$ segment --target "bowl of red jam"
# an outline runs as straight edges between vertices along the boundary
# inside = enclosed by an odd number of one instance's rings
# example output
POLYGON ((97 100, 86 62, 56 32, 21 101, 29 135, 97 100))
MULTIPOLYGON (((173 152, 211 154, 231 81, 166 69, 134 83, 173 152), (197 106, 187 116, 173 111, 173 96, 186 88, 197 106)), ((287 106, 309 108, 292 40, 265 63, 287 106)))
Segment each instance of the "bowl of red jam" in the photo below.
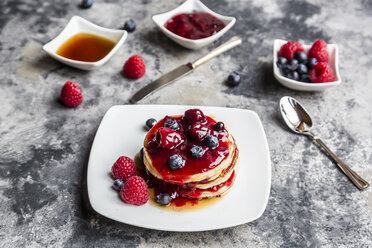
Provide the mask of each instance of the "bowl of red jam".
POLYGON ((153 20, 163 33, 168 37, 180 45, 187 48, 197 50, 207 45, 221 37, 225 33, 234 25, 236 20, 234 17, 224 16, 213 11, 206 6, 199 0, 187 0, 180 6, 168 12, 152 16, 153 20))

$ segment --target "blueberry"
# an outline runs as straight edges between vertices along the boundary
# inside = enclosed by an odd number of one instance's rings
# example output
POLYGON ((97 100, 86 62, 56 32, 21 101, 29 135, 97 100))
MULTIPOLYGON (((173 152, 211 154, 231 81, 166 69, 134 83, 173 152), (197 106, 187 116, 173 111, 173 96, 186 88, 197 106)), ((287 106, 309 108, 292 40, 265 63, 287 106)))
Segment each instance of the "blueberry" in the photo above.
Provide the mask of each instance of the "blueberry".
POLYGON ((310 74, 301 74, 300 77, 300 81, 303 82, 311 83, 311 81, 309 75, 310 74))
POLYGON ((179 129, 179 125, 177 121, 176 120, 171 118, 167 118, 164 124, 164 126, 174 130, 178 130, 179 129))
POLYGON ((157 202, 162 205, 169 205, 172 200, 171 196, 169 194, 165 193, 161 193, 155 197, 157 197, 157 202))
POLYGON ((123 185, 124 185, 124 181, 121 179, 116 179, 113 184, 113 187, 116 191, 120 191, 123 185))
POLYGON ((211 135, 207 136, 204 140, 204 142, 207 147, 214 148, 219 146, 219 141, 217 137, 213 135, 211 135))
POLYGON ((144 148, 141 148, 139 155, 141 161, 143 161, 144 155, 144 148))
POLYGON ((295 59, 298 60, 299 63, 306 63, 308 58, 305 52, 296 52, 294 56, 295 59))
POLYGON ((290 59, 288 62, 287 68, 293 71, 295 71, 298 67, 298 61, 295 59, 290 59))
POLYGON ((222 131, 224 128, 224 123, 222 122, 218 122, 213 125, 214 130, 218 131, 222 131))
POLYGON ((195 145, 191 148, 190 153, 191 151, 191 156, 194 158, 199 158, 203 156, 205 152, 203 148, 200 146, 195 145))
POLYGON ((289 68, 285 67, 286 68, 282 68, 281 73, 282 71, 282 74, 286 76, 287 74, 291 72, 291 70, 289 68))
POLYGON ((129 20, 125 22, 124 26, 124 30, 126 30, 128 32, 133 32, 135 30, 136 26, 135 22, 133 21, 135 20, 130 19, 129 20))
POLYGON ((227 82, 230 86, 236 86, 240 83, 241 79, 240 75, 236 72, 234 71, 230 73, 228 77, 227 82))
POLYGON ((315 59, 317 58, 311 58, 308 60, 307 67, 310 69, 318 63, 319 62, 315 59))
POLYGON ((299 64, 298 69, 297 67, 297 72, 300 74, 306 74, 308 73, 308 69, 306 65, 304 64, 299 64))
POLYGON ((81 8, 82 8, 86 9, 91 7, 93 5, 94 1, 95 0, 82 0, 81 5, 80 3, 81 8))
POLYGON ((289 72, 286 76, 287 78, 292 79, 298 81, 299 79, 299 75, 297 71, 293 71, 289 72))
POLYGON ((146 128, 149 130, 156 124, 157 120, 153 118, 151 118, 147 120, 145 124, 146 128))
POLYGON ((180 155, 176 154, 172 155, 168 160, 168 164, 169 166, 172 170, 176 170, 184 166, 185 165, 185 161, 180 155))
POLYGON ((281 69, 285 68, 287 64, 287 59, 283 57, 279 57, 276 64, 277 64, 278 68, 281 69))

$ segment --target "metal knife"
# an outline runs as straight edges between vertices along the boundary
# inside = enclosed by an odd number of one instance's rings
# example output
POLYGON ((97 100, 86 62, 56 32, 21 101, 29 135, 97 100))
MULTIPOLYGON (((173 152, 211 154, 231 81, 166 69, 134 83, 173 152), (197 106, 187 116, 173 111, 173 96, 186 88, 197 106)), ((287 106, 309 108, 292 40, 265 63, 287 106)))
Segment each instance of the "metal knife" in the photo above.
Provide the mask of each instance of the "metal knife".
POLYGON ((133 95, 130 101, 131 103, 135 103, 139 101, 149 94, 158 89, 173 82, 186 75, 190 73, 199 66, 205 63, 211 59, 235 47, 240 45, 242 42, 242 38, 235 36, 230 39, 205 55, 193 62, 182 65, 167 73, 156 80, 147 85, 141 89, 133 95))

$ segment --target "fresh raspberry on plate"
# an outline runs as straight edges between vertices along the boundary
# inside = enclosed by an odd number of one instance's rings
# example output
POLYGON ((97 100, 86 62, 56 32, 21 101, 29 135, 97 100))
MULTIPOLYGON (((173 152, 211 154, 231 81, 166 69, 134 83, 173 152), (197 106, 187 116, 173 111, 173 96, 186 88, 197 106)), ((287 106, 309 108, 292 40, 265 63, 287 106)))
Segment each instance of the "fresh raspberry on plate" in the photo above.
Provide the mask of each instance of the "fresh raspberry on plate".
POLYGON ((135 175, 136 175, 136 166, 134 162, 131 158, 124 156, 122 156, 117 159, 117 160, 113 165, 111 169, 112 175, 114 179, 122 179, 125 181, 129 179, 131 177, 135 175))
POLYGON ((60 98, 63 104, 68 107, 76 107, 82 103, 83 99, 83 97, 80 89, 78 85, 75 83, 71 81, 67 81, 62 88, 60 98))
POLYGON ((310 80, 314 83, 318 83, 331 82, 335 81, 334 73, 332 69, 327 63, 323 62, 318 62, 310 71, 310 80))
POLYGON ((314 58, 319 62, 328 62, 329 60, 329 56, 327 44, 324 40, 316 40, 313 44, 309 51, 308 57, 310 58, 314 58))
POLYGON ((128 180, 121 189, 120 194, 121 199, 125 202, 129 204, 138 205, 142 205, 146 203, 149 199, 149 193, 147 185, 144 179, 138 176, 134 176, 128 179, 128 180))
POLYGON ((146 70, 145 64, 141 56, 137 55, 133 55, 126 61, 123 67, 123 71, 124 75, 130 78, 136 79, 141 77, 145 74, 146 70))
POLYGON ((293 59, 296 52, 303 52, 304 50, 304 49, 300 43, 295 41, 288 41, 286 44, 282 45, 278 53, 278 57, 283 57, 287 59, 287 60, 292 59, 293 59))

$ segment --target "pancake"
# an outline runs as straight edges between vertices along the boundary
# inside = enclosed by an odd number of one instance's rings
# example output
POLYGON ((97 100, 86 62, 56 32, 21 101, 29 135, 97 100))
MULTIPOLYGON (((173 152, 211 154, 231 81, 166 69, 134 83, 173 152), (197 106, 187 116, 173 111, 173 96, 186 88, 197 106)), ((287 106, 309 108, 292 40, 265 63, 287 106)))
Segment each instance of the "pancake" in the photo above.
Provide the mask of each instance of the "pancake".
POLYGON ((181 197, 191 199, 199 199, 197 200, 203 199, 217 197, 222 195, 228 191, 232 186, 234 182, 235 178, 235 169, 233 172, 226 182, 224 182, 216 186, 210 187, 212 188, 202 189, 181 190, 177 192, 181 197))
POLYGON ((144 163, 148 171, 155 177, 160 180, 163 180, 169 183, 181 185, 191 183, 208 182, 218 178, 222 172, 228 168, 232 164, 236 148, 235 141, 230 133, 225 129, 219 132, 212 129, 211 126, 217 122, 213 118, 207 117, 207 124, 211 134, 219 137, 219 146, 214 149, 205 148, 205 154, 200 158, 192 158, 189 154, 189 150, 194 144, 198 145, 202 145, 202 141, 195 141, 189 134, 189 128, 185 122, 183 116, 169 116, 159 121, 147 134, 144 141, 144 163), (175 131, 181 136, 185 137, 185 141, 181 145, 174 149, 164 149, 157 144, 157 132, 164 124, 167 118, 171 118, 177 120, 180 124, 180 130, 175 131), (186 162, 185 166, 175 171, 170 169, 168 165, 168 158, 174 154, 180 154, 184 157, 186 157, 186 162))

